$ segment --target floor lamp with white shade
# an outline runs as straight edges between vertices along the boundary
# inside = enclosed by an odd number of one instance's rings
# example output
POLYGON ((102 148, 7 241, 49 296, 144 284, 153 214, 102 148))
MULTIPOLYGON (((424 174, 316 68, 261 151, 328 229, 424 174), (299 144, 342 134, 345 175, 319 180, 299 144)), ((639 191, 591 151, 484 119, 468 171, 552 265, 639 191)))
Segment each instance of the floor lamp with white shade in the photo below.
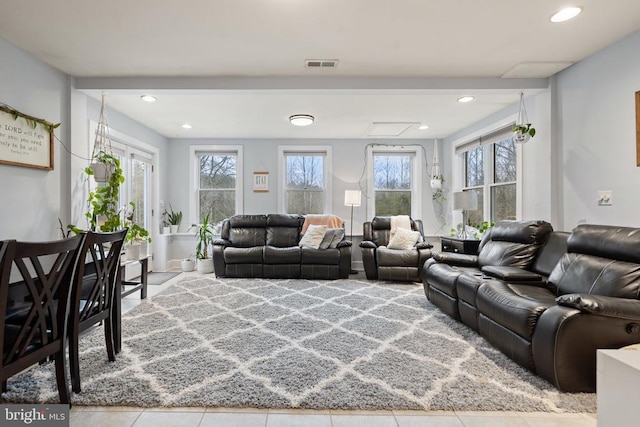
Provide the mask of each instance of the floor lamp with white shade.
MULTIPOLYGON (((353 208, 361 206, 361 190, 345 190, 345 194, 344 205, 351 207, 350 218, 350 240, 353 241, 353 208)), ((357 274, 357 271, 352 269, 349 274, 357 274)))
POLYGON ((470 237, 467 231, 468 221, 468 210, 476 210, 478 206, 478 199, 476 191, 460 191, 453 194, 454 198, 453 203, 453 210, 461 210, 463 215, 462 226, 460 231, 458 237, 462 239, 466 239, 470 238, 470 237))

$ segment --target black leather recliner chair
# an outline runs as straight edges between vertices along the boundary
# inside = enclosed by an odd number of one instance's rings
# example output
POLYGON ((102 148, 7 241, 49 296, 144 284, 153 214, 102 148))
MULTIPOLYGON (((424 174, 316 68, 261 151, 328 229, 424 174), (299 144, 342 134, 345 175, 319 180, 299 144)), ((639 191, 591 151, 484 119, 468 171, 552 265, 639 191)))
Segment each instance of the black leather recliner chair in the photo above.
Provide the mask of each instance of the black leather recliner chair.
MULTIPOLYGON (((423 265, 432 255, 431 251, 432 245, 423 241, 416 243, 412 249, 388 249, 391 227, 391 217, 374 217, 372 221, 363 223, 363 240, 360 244, 365 272, 368 280, 408 281, 419 282, 423 265)), ((411 227, 413 231, 418 231, 424 240, 423 224, 421 220, 411 219, 411 227)))

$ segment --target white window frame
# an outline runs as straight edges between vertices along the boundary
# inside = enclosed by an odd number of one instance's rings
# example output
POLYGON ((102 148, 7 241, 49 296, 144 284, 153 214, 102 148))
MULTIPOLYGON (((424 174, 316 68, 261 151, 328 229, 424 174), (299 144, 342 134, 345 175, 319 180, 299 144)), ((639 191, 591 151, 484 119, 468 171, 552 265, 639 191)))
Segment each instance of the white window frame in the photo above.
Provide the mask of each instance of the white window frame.
MULTIPOLYGON (((464 137, 454 141, 451 147, 451 155, 453 160, 453 173, 452 186, 456 192, 466 188, 465 173, 464 153, 460 153, 456 154, 456 149, 472 141, 476 140, 492 133, 499 129, 512 125, 517 120, 517 115, 513 115, 485 127, 464 137)), ((482 186, 483 198, 483 219, 489 221, 491 214, 491 187, 494 185, 493 180, 493 164, 494 160, 493 153, 493 143, 481 144, 484 148, 484 171, 485 181, 482 186)), ((516 217, 519 221, 523 217, 522 200, 523 182, 522 178, 523 162, 523 144, 516 144, 516 217)), ((456 224, 462 222, 462 213, 459 211, 453 211, 452 218, 452 224, 456 224)))
POLYGON ((326 215, 332 213, 332 147, 327 145, 283 145, 278 147, 278 189, 277 200, 279 213, 286 213, 286 197, 285 193, 286 179, 286 154, 291 153, 299 153, 303 155, 306 153, 323 153, 325 158, 323 166, 325 199, 323 211, 326 215))
POLYGON ((200 171, 197 152, 219 153, 231 153, 235 152, 237 156, 236 167, 236 186, 235 213, 240 214, 244 212, 243 203, 244 198, 243 169, 244 158, 242 145, 189 145, 189 166, 190 186, 191 190, 189 193, 189 213, 190 223, 194 224, 199 223, 198 213, 199 211, 199 173, 200 171))
POLYGON ((386 145, 376 145, 367 148, 367 192, 370 196, 367 205, 367 216, 372 219, 375 215, 375 197, 374 174, 374 155, 387 153, 391 155, 406 154, 413 156, 411 182, 411 217, 417 219, 422 218, 422 182, 425 178, 424 164, 423 159, 424 147, 418 146, 386 145))

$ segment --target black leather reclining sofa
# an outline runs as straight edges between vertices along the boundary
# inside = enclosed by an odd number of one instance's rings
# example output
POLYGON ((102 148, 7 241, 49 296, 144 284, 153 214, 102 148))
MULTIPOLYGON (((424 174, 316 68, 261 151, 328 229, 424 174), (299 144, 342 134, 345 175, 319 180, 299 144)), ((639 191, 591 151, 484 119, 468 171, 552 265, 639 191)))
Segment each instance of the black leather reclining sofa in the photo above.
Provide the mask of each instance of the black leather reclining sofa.
MULTIPOLYGON (((509 228, 521 226, 523 235, 535 228, 530 244, 535 254, 525 265, 471 266, 469 258, 459 267, 448 253, 450 265, 433 261, 424 267, 423 282, 427 296, 434 304, 476 330, 487 340, 516 362, 540 375, 562 391, 575 392, 594 392, 595 386, 597 349, 618 348, 640 342, 640 229, 624 227, 597 225, 580 225, 570 234, 548 231, 543 242, 537 238, 539 229, 530 222, 508 223, 509 228), (554 260, 558 260, 550 271, 548 266, 554 260), (455 299, 455 310, 450 298, 455 299)), ((508 247, 515 249, 521 242, 511 245, 505 244, 503 254, 509 253, 508 247)), ((498 224, 495 230, 501 236, 502 224, 498 224)), ((481 247, 478 259, 483 258, 481 247)))
POLYGON ((236 215, 223 221, 220 239, 213 241, 213 258, 216 277, 237 277, 326 279, 331 280, 348 277, 351 269, 351 241, 343 239, 338 243, 336 248, 316 249, 299 246, 304 215, 270 214, 268 215, 236 215))

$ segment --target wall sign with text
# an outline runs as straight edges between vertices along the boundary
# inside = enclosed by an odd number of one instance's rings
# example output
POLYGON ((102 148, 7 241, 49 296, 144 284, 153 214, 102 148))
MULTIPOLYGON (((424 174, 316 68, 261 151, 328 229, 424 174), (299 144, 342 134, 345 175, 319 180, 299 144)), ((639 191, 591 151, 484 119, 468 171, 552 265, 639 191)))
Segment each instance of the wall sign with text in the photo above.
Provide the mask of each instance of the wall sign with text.
POLYGON ((268 183, 269 172, 253 172, 253 192, 269 192, 269 181, 268 183))
POLYGON ((0 106, 0 164, 19 166, 49 170, 53 170, 54 166, 53 140, 54 130, 56 126, 44 120, 35 118, 4 107, 0 106))

